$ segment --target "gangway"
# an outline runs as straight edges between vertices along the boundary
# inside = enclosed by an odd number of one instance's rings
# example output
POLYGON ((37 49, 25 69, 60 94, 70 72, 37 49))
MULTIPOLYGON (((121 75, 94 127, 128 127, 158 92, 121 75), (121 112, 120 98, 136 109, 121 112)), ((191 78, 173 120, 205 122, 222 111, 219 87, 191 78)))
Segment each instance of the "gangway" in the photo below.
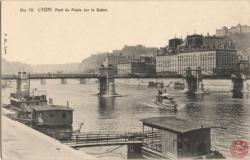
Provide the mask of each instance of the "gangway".
POLYGON ((62 142, 63 143, 73 148, 93 147, 100 146, 122 145, 129 145, 144 144, 144 140, 145 136, 144 134, 135 132, 136 133, 123 133, 111 134, 105 133, 107 134, 99 133, 74 133, 70 139, 62 142))

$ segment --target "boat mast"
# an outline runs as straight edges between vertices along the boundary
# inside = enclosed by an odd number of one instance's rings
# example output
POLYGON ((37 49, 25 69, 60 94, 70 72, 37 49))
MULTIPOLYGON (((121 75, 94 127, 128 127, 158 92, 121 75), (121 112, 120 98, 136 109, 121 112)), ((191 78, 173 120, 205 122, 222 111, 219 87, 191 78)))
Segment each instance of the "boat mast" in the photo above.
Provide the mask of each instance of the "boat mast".
POLYGON ((29 72, 28 81, 28 95, 30 95, 30 74, 29 72))

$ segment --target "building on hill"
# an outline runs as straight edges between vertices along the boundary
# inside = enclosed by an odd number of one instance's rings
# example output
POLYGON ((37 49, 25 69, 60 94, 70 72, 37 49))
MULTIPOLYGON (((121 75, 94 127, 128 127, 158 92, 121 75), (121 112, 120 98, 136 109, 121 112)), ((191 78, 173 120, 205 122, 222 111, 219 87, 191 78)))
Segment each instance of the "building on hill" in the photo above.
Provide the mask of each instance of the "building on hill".
POLYGON ((117 72, 119 76, 123 76, 128 75, 128 76, 139 75, 144 75, 142 76, 151 75, 155 75, 155 59, 151 57, 140 57, 142 58, 138 61, 133 61, 127 60, 129 61, 122 62, 117 65, 117 72))
POLYGON ((228 28, 225 26, 220 29, 216 29, 216 36, 228 36, 232 34, 241 33, 250 33, 250 26, 238 24, 237 26, 233 26, 230 28, 228 28))
POLYGON ((117 73, 117 65, 122 62, 126 61, 126 57, 121 54, 113 54, 107 53, 105 58, 102 63, 104 66, 113 66, 114 68, 115 76, 117 73))
POLYGON ((121 51, 122 55, 126 57, 128 60, 132 61, 136 61, 140 60, 141 55, 142 56, 147 57, 152 57, 156 56, 157 52, 158 52, 158 48, 150 47, 146 47, 142 45, 138 45, 136 46, 124 46, 122 50, 121 51))
POLYGON ((118 55, 107 53, 105 58, 102 63, 104 66, 112 65, 112 66, 116 67, 118 63, 119 64, 121 62, 126 61, 126 57, 121 54, 118 55))

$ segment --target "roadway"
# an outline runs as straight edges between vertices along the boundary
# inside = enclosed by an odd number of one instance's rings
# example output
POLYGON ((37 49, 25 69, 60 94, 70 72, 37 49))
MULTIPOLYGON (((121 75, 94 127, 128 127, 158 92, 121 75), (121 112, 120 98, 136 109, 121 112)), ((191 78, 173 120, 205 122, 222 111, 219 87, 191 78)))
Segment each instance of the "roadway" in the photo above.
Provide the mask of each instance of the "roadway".
MULTIPOLYGON (((96 160, 97 158, 91 155, 87 154, 82 151, 74 149, 63 144, 56 140, 33 129, 27 126, 16 121, 10 119, 2 115, 3 146, 2 151, 3 149, 3 160, 32 160, 36 159, 37 160, 96 160)), ((9 114, 3 110, 3 114, 9 114)))

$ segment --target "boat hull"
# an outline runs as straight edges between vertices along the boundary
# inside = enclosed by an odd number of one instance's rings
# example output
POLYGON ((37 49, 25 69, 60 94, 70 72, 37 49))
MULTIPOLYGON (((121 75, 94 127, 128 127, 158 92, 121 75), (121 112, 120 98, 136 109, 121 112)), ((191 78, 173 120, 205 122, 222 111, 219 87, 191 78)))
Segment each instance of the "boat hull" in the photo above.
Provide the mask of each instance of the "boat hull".
POLYGON ((159 106, 160 109, 169 110, 176 110, 176 107, 178 106, 171 104, 161 103, 156 100, 153 102, 158 106, 159 106))

